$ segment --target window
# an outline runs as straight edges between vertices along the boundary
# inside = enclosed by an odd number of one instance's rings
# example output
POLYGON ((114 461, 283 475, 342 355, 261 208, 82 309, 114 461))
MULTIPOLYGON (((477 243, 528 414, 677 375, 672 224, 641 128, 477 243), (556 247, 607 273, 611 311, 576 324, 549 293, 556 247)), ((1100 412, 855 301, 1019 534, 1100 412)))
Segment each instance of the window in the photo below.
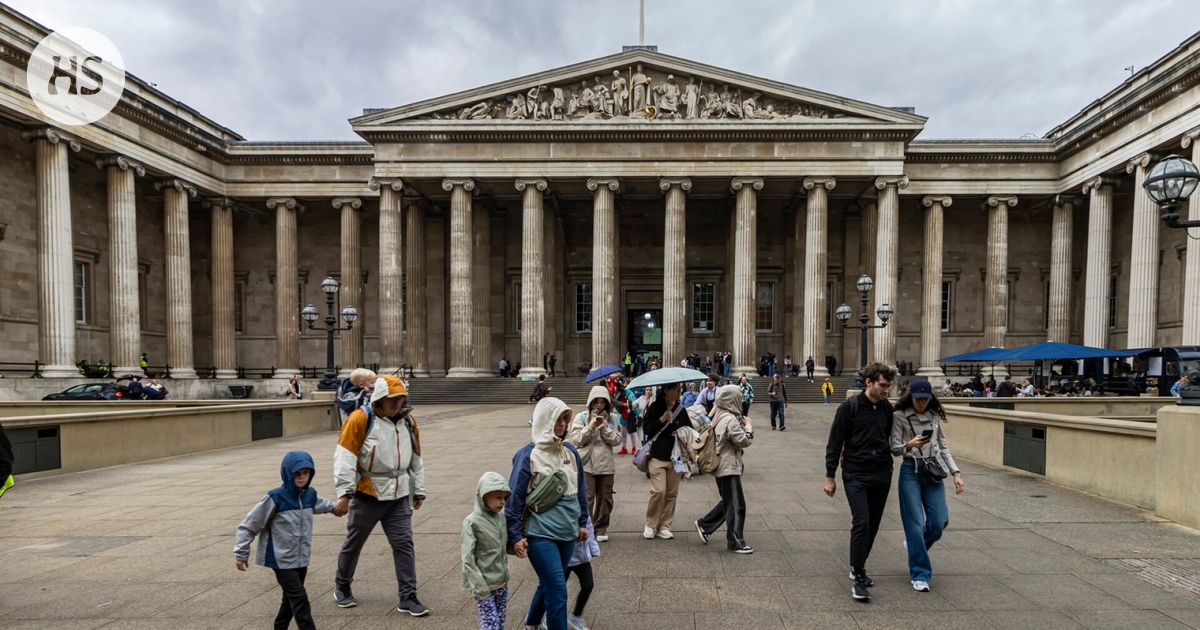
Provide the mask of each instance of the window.
POLYGON ((1117 324, 1118 290, 1118 276, 1115 274, 1111 274, 1108 292, 1108 327, 1111 329, 1116 328, 1117 324))
POLYGON ((149 272, 149 265, 139 264, 138 279, 139 314, 140 326, 143 330, 147 328, 149 319, 149 299, 148 292, 149 280, 148 276, 149 272))
POLYGON ((775 284, 771 282, 757 282, 755 300, 755 332, 773 332, 774 326, 775 284))
POLYGON ((575 302, 576 306, 575 331, 579 333, 590 333, 592 330, 592 285, 589 283, 581 283, 576 285, 576 293, 575 302))
POLYGON ((835 315, 836 309, 840 304, 840 300, 837 299, 836 289, 839 284, 835 281, 827 281, 825 300, 826 300, 825 329, 826 333, 833 332, 833 322, 837 321, 835 315))
POLYGON ((715 283, 703 282, 693 283, 692 306, 692 332, 710 333, 715 330, 714 320, 715 308, 715 283))
POLYGON ((92 263, 84 261, 76 260, 74 264, 74 302, 75 322, 81 324, 89 324, 92 320, 92 311, 93 307, 91 298, 92 278, 92 263))
POLYGON ((953 280, 943 280, 941 286, 940 330, 943 332, 950 332, 952 325, 953 303, 953 280))
POLYGON ((240 333, 244 332, 245 328, 245 291, 246 285, 245 281, 239 281, 234 283, 234 304, 235 332, 240 333))

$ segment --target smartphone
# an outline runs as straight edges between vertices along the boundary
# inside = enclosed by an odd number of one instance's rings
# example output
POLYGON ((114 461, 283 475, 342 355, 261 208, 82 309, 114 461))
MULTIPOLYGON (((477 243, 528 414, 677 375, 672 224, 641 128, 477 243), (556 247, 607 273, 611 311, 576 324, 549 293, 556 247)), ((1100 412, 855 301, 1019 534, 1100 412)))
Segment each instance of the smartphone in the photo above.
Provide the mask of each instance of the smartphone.
POLYGON ((933 433, 933 429, 927 429, 923 431, 922 432, 922 436, 926 438, 931 438, 933 433))

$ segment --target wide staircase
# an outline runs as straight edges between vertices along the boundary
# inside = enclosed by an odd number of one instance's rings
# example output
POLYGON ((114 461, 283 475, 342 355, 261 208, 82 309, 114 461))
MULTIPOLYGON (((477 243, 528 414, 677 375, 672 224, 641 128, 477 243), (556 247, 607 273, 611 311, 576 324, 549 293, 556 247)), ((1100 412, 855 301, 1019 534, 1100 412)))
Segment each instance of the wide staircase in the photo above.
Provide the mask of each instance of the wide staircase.
MULTIPOLYGON (((527 403, 535 383, 514 378, 489 377, 477 378, 448 378, 443 375, 410 379, 410 397, 413 405, 432 404, 514 404, 527 403)), ((582 377, 556 377, 546 379, 552 389, 550 395, 560 398, 574 407, 581 409, 593 384, 583 382, 582 377)), ((784 381, 790 403, 821 403, 820 380, 809 384, 804 377, 797 378, 787 377, 784 381)), ((770 379, 753 376, 751 383, 755 391, 756 402, 765 404, 768 400, 767 391, 770 379)), ((835 390, 834 401, 844 398, 846 389, 853 385, 853 376, 848 374, 832 378, 835 390)))

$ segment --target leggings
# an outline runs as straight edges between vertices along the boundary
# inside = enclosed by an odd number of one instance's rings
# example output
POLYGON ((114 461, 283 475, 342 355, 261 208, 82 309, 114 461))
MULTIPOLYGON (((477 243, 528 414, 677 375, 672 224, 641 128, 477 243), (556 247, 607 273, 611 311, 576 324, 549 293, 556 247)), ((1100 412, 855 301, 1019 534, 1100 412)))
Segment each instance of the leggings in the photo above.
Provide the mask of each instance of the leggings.
POLYGON ((577 565, 568 567, 567 572, 567 578, 573 573, 578 577, 580 585, 580 590, 577 596, 573 609, 572 614, 577 617, 581 617, 583 613, 591 593, 594 587, 594 581, 592 569, 590 561, 577 565))

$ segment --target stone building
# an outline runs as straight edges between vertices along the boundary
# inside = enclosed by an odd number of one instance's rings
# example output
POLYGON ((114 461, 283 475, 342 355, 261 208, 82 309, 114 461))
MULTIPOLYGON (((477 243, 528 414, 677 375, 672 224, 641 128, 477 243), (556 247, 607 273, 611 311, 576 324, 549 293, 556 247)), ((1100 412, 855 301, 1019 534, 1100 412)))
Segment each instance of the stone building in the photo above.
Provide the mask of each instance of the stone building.
POLYGON ((176 376, 235 377, 239 368, 275 369, 278 376, 324 363, 324 333, 304 329, 297 313, 308 302, 324 308, 320 282, 329 275, 342 283, 339 301, 359 308, 359 326, 339 336, 339 365, 414 366, 418 374, 466 376, 493 372, 501 356, 535 374, 549 352, 571 373, 581 364, 614 362, 630 348, 663 353, 669 365, 690 352, 732 351, 736 366, 752 366, 765 351, 797 359, 834 355, 844 364, 857 364, 859 334, 844 332, 832 313, 843 302, 860 311, 856 281, 863 273, 875 278, 870 308, 890 303, 896 315, 868 344, 871 357, 937 373, 936 358, 984 346, 1013 346, 1046 339, 1122 348, 1200 342, 1200 255, 1182 230, 1165 229, 1140 185, 1152 161, 1173 151, 1200 160, 1200 33, 1040 138, 1013 140, 921 140, 923 116, 642 50, 634 50, 405 106, 370 110, 348 121, 362 142, 251 142, 131 75, 116 110, 96 124, 66 128, 49 126, 24 89, 25 62, 47 29, 0 6, 0 261, 0 363, 41 363, 44 376, 69 377, 80 359, 133 369, 141 352, 176 376))

